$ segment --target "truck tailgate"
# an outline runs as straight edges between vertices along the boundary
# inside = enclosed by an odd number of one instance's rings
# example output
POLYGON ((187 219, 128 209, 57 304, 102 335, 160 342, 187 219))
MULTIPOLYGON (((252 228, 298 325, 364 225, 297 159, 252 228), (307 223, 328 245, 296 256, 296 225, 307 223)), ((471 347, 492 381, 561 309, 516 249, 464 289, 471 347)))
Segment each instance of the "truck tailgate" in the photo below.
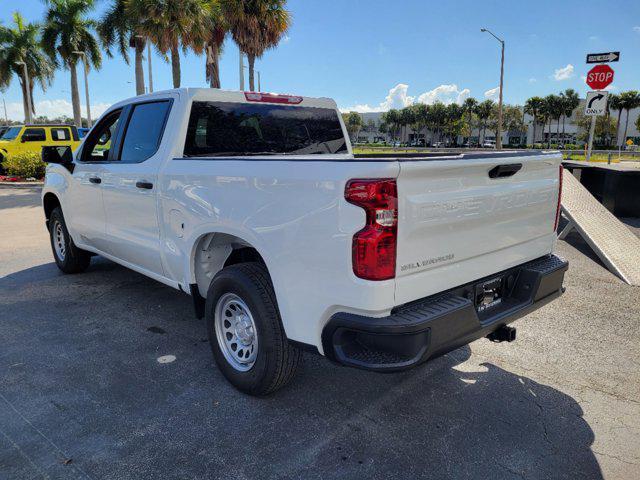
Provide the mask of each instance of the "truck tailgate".
POLYGON ((554 248, 556 236, 554 228, 558 199, 560 154, 501 154, 489 153, 442 159, 421 159, 401 161, 397 183, 399 208, 395 302, 399 305, 470 282, 550 253, 554 248))

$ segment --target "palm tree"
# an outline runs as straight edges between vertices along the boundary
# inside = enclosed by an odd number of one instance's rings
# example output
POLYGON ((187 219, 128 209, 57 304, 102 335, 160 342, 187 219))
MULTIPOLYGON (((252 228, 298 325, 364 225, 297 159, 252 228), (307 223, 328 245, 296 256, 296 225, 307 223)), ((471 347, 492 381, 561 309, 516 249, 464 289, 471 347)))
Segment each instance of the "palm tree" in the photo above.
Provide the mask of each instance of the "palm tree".
POLYGON ((477 105, 475 112, 479 119, 482 127, 482 140, 478 142, 483 144, 485 139, 486 133, 487 121, 490 117, 494 108, 494 103, 491 99, 487 99, 477 105))
MULTIPOLYGON (((536 127, 539 121, 539 118, 543 108, 544 104, 544 99, 537 96, 535 96, 528 99, 525 104, 524 108, 524 112, 530 115, 533 119, 533 134, 532 145, 536 143, 536 127)), ((544 130, 543 133, 544 136, 544 130)))
POLYGON ((621 118, 622 111, 621 100, 620 95, 614 94, 609 94, 608 106, 609 110, 616 110, 618 111, 616 127, 616 144, 619 145, 619 130, 621 118))
POLYGON ((170 53, 173 87, 179 89, 181 82, 180 47, 185 53, 189 48, 198 54, 202 53, 208 33, 210 6, 208 0, 126 0, 127 8, 127 13, 138 19, 139 31, 151 40, 163 55, 170 53))
POLYGON ((572 89, 567 89, 562 93, 560 94, 562 110, 562 117, 563 121, 562 128, 562 142, 564 145, 565 139, 565 124, 567 117, 570 117, 575 109, 578 107, 580 102, 578 93, 572 89))
POLYGON ((229 23, 231 33, 234 40, 239 47, 241 52, 247 55, 249 67, 249 86, 251 91, 255 91, 254 73, 255 59, 261 57, 267 49, 274 48, 285 35, 291 23, 291 17, 289 11, 285 9, 286 0, 222 0, 224 13, 229 23))
POLYGON ((40 25, 36 23, 25 23, 20 13, 16 12, 13 15, 13 27, 0 26, 0 88, 7 88, 10 84, 14 74, 18 77, 22 91, 25 122, 30 124, 35 113, 33 102, 33 91, 36 81, 44 91, 53 81, 55 66, 44 53, 41 47, 39 39, 40 31, 40 25), (24 74, 24 65, 18 62, 26 62, 27 75, 29 80, 28 85, 24 74), (30 109, 28 103, 28 98, 32 99, 30 109))
POLYGON ((551 120, 556 120, 557 124, 556 139, 557 142, 559 140, 560 124, 559 120, 563 113, 563 107, 561 98, 559 96, 552 94, 545 96, 544 100, 549 123, 549 127, 548 148, 550 148, 551 140, 551 120))
POLYGON ((478 104, 478 101, 474 98, 470 97, 464 100, 463 106, 463 110, 468 114, 468 122, 469 136, 468 143, 471 147, 471 140, 473 125, 473 115, 478 104))
POLYGON ((94 8, 94 0, 48 0, 48 9, 45 15, 45 23, 43 28, 42 39, 43 49, 55 64, 59 57, 64 67, 70 69, 71 79, 71 91, 74 121, 76 126, 81 127, 81 114, 76 67, 79 57, 78 52, 84 52, 88 64, 99 70, 102 58, 98 43, 92 32, 97 24, 86 16, 94 8))
POLYGON ((222 5, 220 0, 211 0, 209 5, 210 11, 209 24, 208 28, 209 32, 206 42, 206 78, 209 83, 211 88, 221 88, 219 69, 219 59, 224 41, 229 28, 227 21, 224 15, 222 5))
POLYGON ((629 115, 629 111, 640 106, 640 92, 632 90, 630 91, 622 92, 620 95, 621 108, 626 111, 626 117, 624 133, 621 145, 626 142, 627 136, 629 115))
POLYGON ((110 57, 113 57, 111 48, 115 45, 126 63, 129 64, 129 59, 128 48, 135 48, 135 73, 136 95, 140 95, 145 93, 145 83, 143 65, 143 55, 146 44, 146 38, 137 31, 138 23, 133 14, 127 7, 127 0, 112 0, 112 4, 108 9, 98 25, 97 30, 100 37, 105 47, 106 54, 110 57))

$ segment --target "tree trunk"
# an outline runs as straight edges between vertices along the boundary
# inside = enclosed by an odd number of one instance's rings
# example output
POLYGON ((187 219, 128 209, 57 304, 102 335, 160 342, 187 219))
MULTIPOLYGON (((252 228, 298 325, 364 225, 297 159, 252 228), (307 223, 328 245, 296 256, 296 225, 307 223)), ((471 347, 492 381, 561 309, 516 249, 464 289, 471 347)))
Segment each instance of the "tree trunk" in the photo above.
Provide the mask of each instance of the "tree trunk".
POLYGON ((564 145, 565 141, 565 129, 566 115, 565 115, 561 118, 563 118, 562 129, 562 142, 564 145))
POLYGON ((141 95, 145 94, 145 83, 143 65, 143 55, 145 47, 145 41, 144 41, 136 37, 135 46, 135 75, 136 91, 136 95, 141 95))
POLYGON ((74 123, 76 127, 81 128, 82 126, 82 122, 79 96, 77 76, 76 67, 76 62, 72 61, 69 66, 70 67, 71 81, 71 90, 73 113, 74 123))
POLYGON ((251 54, 247 54, 249 70, 249 85, 250 91, 256 91, 255 87, 254 78, 254 76, 255 56, 251 54))
POLYGON ((217 45, 213 45, 209 44, 206 49, 206 76, 209 82, 211 88, 215 88, 217 89, 221 88, 220 78, 219 73, 219 48, 217 45))
POLYGON ((560 132, 560 117, 558 117, 557 120, 556 141, 556 143, 560 144, 559 140, 560 132))
POLYGON ((25 124, 32 123, 32 119, 30 114, 28 105, 26 84, 25 80, 24 75, 20 75, 20 84, 22 92, 23 106, 24 113, 25 119, 25 124))
POLYGON ((623 147, 626 141, 628 125, 629 115, 630 110, 628 108, 626 111, 626 117, 624 134, 621 143, 621 144, 623 147))
POLYGON ((180 88, 181 76, 180 58, 179 54, 179 50, 177 42, 172 45, 171 50, 171 60, 172 72, 173 88, 180 88))
POLYGON ((533 149, 533 146, 536 142, 536 127, 537 121, 536 117, 534 117, 533 122, 533 134, 532 142, 531 144, 533 149))
POLYGON ((619 129, 621 118, 622 109, 620 108, 618 111, 618 115, 616 127, 616 145, 619 146, 620 146, 619 135, 619 129))

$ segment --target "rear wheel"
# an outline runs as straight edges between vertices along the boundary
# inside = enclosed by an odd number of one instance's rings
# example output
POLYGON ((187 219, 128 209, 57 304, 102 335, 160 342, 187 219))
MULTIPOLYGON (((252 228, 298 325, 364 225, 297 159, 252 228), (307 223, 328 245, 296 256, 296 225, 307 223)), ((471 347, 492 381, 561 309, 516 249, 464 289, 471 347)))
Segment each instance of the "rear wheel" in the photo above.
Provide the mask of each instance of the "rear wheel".
POLYGON ((208 291, 206 303, 206 320, 209 339, 216 363, 227 380, 240 390, 251 395, 262 396, 271 393, 287 384, 291 379, 301 361, 301 350, 289 343, 283 329, 272 285, 267 270, 260 263, 243 263, 224 268, 213 279, 208 291))
POLYGON ((59 269, 66 273, 78 273, 87 269, 90 263, 91 256, 90 253, 77 247, 74 243, 67 229, 63 214, 61 209, 58 207, 52 211, 49 221, 49 228, 51 244, 54 258, 59 269))

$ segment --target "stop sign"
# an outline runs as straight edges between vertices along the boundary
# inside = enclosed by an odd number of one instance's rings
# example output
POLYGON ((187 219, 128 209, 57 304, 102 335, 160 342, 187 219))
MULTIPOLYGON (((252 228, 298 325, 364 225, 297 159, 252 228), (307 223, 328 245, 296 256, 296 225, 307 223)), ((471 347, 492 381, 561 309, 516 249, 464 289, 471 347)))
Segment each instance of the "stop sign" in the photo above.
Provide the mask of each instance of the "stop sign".
POLYGON ((614 76, 614 72, 608 65, 600 64, 592 68, 588 73, 586 79, 586 83, 594 90, 601 90, 605 88, 613 82, 614 76))

